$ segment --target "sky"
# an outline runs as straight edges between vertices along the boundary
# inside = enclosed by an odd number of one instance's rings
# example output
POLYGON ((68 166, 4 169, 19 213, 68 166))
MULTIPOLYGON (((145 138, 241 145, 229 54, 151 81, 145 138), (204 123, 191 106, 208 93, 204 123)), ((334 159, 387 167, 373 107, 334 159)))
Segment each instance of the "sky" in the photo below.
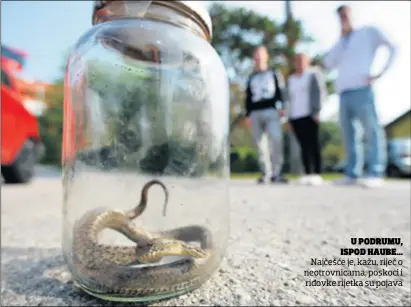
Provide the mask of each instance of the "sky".
MULTIPOLYGON (((300 46, 301 50, 311 54, 327 51, 334 43, 339 34, 339 24, 334 10, 343 3, 349 4, 353 7, 357 25, 373 24, 377 26, 391 38, 397 46, 398 52, 396 59, 392 67, 383 78, 377 82, 375 86, 378 112, 383 123, 387 123, 403 113, 410 108, 411 99, 410 94, 410 53, 410 16, 411 6, 409 1, 292 1, 292 8, 295 16, 303 21, 308 33, 315 37, 315 42, 309 46, 300 46)), ((91 27, 92 1, 1 1, 1 42, 11 47, 24 50, 29 54, 24 74, 26 78, 50 82, 61 76, 64 55, 80 36, 91 27)), ((284 1, 224 1, 227 6, 242 6, 256 11, 279 21, 284 20, 284 1)), ((338 99, 337 95, 331 95, 323 111, 323 117, 328 117, 336 112, 338 105, 338 99)), ((381 50, 377 55, 373 68, 373 72, 378 72, 383 65, 387 55, 386 50, 381 50)), ((207 5, 207 1, 196 1, 203 2, 207 5)))

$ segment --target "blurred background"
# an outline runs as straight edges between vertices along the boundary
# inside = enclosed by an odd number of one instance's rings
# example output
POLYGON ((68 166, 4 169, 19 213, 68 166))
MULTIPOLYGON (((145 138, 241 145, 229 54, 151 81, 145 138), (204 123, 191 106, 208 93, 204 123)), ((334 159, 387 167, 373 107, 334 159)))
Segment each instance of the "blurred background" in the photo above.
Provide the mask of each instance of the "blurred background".
MULTIPOLYGON (((250 127, 237 116, 243 111, 244 91, 245 82, 253 67, 251 58, 254 47, 262 42, 270 48, 272 65, 280 69, 286 77, 293 70, 292 57, 297 52, 304 52, 311 56, 314 64, 318 63, 339 36, 339 25, 335 10, 342 4, 350 4, 353 8, 357 25, 374 24, 381 28, 398 46, 398 54, 393 66, 376 85, 376 98, 380 117, 392 146, 387 149, 397 153, 390 163, 389 173, 393 176, 408 175, 401 173, 394 160, 398 158, 410 160, 411 150, 409 140, 411 135, 410 78, 410 1, 404 1, 262 1, 200 1, 207 7, 213 20, 214 36, 212 43, 220 55, 229 74, 231 99, 230 104, 232 129, 230 134, 231 150, 231 176, 252 176, 258 172, 257 158, 251 139, 250 127), (401 150, 389 149, 399 145, 401 150)), ((40 138, 45 147, 40 163, 57 166, 61 164, 61 138, 62 134, 64 66, 70 47, 74 45, 78 38, 91 27, 92 1, 2 1, 1 7, 2 83, 21 94, 23 107, 36 117, 40 126, 40 138)), ((329 97, 321 113, 321 142, 326 172, 332 174, 343 172, 344 156, 338 122, 338 97, 334 94, 333 83, 334 76, 330 73, 328 80, 329 97)), ((301 171, 298 149, 293 137, 285 130, 285 159, 284 172, 298 175, 301 171)), ((377 54, 373 70, 379 71, 387 56, 384 49, 377 54)), ((2 138, 9 132, 3 130, 2 138)))

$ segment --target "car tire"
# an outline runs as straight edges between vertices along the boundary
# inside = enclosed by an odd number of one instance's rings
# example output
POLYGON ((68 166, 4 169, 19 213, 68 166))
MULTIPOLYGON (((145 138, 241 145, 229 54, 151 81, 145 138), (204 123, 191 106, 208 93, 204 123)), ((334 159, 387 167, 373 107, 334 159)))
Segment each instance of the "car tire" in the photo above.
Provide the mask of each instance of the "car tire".
POLYGON ((395 166, 391 165, 387 168, 387 176, 393 178, 399 178, 403 175, 401 173, 395 166))
POLYGON ((13 184, 26 183, 30 182, 34 175, 34 171, 36 162, 36 154, 35 145, 32 140, 27 140, 23 145, 15 161, 10 165, 5 166, 1 166, 1 172, 3 176, 5 183, 13 184))

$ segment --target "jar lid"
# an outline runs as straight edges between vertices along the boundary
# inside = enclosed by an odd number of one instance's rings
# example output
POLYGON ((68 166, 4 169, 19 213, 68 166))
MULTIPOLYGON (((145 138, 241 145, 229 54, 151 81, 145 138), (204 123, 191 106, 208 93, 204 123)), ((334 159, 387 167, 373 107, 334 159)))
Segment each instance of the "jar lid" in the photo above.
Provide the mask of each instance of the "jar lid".
POLYGON ((198 15, 202 20, 206 26, 210 36, 211 39, 212 35, 212 21, 208 11, 202 3, 201 1, 177 1, 183 4, 188 8, 198 15))
MULTIPOLYGON (((136 2, 140 2, 144 5, 141 7, 147 9, 146 5, 147 3, 147 7, 151 2, 155 2, 159 3, 164 2, 168 3, 173 2, 178 3, 193 14, 195 14, 201 21, 206 28, 208 33, 211 40, 212 34, 212 21, 210 16, 207 10, 201 1, 134 1, 136 2)), ((93 8, 92 21, 93 25, 97 22, 95 17, 101 17, 105 15, 111 15, 108 11, 106 13, 107 6, 112 3, 114 3, 117 1, 109 0, 94 0, 93 8)), ((120 1, 116 3, 116 4, 120 4, 120 1)))

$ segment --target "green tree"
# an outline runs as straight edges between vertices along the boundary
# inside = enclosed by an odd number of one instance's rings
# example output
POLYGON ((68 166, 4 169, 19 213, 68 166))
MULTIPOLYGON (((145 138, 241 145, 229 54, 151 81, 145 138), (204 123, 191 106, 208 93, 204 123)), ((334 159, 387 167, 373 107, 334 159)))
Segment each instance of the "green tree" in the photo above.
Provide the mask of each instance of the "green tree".
POLYGON ((325 121, 327 122, 322 122, 320 126, 320 143, 322 147, 326 146, 327 144, 340 145, 342 144, 342 138, 340 129, 339 125, 335 122, 329 121, 325 121))
POLYGON ((213 35, 212 44, 220 55, 229 73, 231 82, 241 84, 251 71, 253 64, 251 60, 255 47, 261 44, 265 44, 271 56, 270 61, 270 65, 280 68, 285 76, 289 74, 293 67, 292 59, 295 53, 295 47, 297 43, 310 43, 315 40, 305 31, 302 21, 292 18, 288 19, 283 23, 278 22, 249 9, 242 8, 229 8, 222 4, 218 3, 214 3, 209 10, 213 23, 213 35))
POLYGON ((324 147, 322 151, 323 163, 326 166, 333 166, 342 160, 343 160, 344 156, 344 150, 342 146, 329 143, 324 147))
POLYGON ((322 152, 323 162, 325 166, 331 166, 342 160, 344 157, 344 150, 342 144, 342 139, 340 127, 337 123, 328 121, 330 122, 323 122, 320 126, 320 140, 321 148, 322 152))
POLYGON ((40 133, 45 149, 45 153, 40 163, 56 165, 61 165, 61 148, 63 124, 63 106, 64 96, 63 92, 64 80, 60 79, 55 82, 53 87, 46 92, 45 99, 48 107, 44 113, 39 118, 39 123, 40 133))
POLYGON ((227 8, 224 4, 215 3, 210 6, 209 11, 213 24, 213 35, 212 44, 222 58, 228 72, 231 82, 241 84, 250 72, 252 68, 252 62, 251 60, 253 52, 256 46, 262 43, 266 43, 270 52, 277 48, 276 36, 281 33, 281 26, 274 21, 251 10, 243 8, 227 8))
POLYGON ((64 89, 64 73, 69 52, 70 51, 65 51, 62 63, 60 66, 61 77, 57 78, 52 84, 52 86, 47 89, 45 95, 45 101, 47 105, 47 108, 43 114, 38 118, 40 135, 45 148, 45 152, 40 162, 40 163, 49 164, 57 166, 61 165, 62 144, 63 126, 64 89))

